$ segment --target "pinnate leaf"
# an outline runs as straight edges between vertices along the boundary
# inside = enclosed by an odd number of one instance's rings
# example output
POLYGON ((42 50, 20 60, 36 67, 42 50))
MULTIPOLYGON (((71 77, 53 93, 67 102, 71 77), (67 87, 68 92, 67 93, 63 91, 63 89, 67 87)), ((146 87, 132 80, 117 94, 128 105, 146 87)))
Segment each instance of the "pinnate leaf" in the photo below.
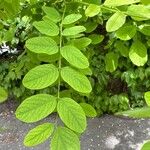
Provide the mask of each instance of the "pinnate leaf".
POLYGON ((65 127, 58 127, 55 132, 51 142, 51 149, 54 150, 63 150, 65 147, 65 150, 80 150, 80 142, 77 135, 72 131, 65 127))
POLYGON ((58 48, 57 44, 52 38, 48 37, 33 37, 35 38, 28 39, 26 42, 26 47, 31 51, 35 53, 47 54, 50 55, 54 54, 58 52, 58 48))
POLYGON ((112 32, 118 30, 122 25, 123 27, 124 22, 125 24, 126 19, 126 15, 125 15, 121 12, 117 11, 119 12, 114 13, 108 20, 106 24, 106 29, 108 32, 112 32))
POLYGON ((25 137, 24 141, 24 145, 29 147, 34 146, 35 146, 42 143, 50 137, 53 132, 54 128, 54 125, 50 123, 44 123, 44 124, 37 126, 33 129, 29 131, 27 135, 25 137))
POLYGON ((140 41, 136 40, 138 41, 133 42, 133 43, 130 49, 129 54, 129 58, 131 59, 132 63, 136 65, 137 66, 142 66, 147 62, 148 58, 147 53, 147 49, 144 44, 140 41))
POLYGON ((81 93, 89 93, 93 90, 92 89, 90 82, 86 76, 80 72, 70 67, 65 67, 63 68, 62 68, 61 72, 61 76, 63 80, 69 84, 73 89, 81 93))
POLYGON ((47 87, 54 83, 58 78, 59 74, 58 70, 54 65, 50 64, 43 64, 45 65, 40 65, 32 69, 27 73, 23 79, 23 84, 26 88, 31 89, 37 90, 38 89, 42 89, 47 87))
POLYGON ((72 65, 78 68, 83 69, 87 68, 89 67, 89 63, 88 60, 83 54, 80 50, 73 46, 69 45, 65 46, 61 49, 61 55, 72 65))
POLYGON ((67 127, 79 133, 82 133, 86 128, 86 117, 84 112, 81 106, 76 102, 70 98, 62 98, 58 101, 57 110, 59 115, 61 119, 67 127))
POLYGON ((71 24, 77 21, 82 18, 82 15, 80 14, 71 14, 67 16, 66 16, 62 22, 64 24, 71 24))
POLYGON ((32 96, 24 100, 18 108, 17 107, 16 114, 15 112, 17 118, 22 121, 28 123, 36 122, 46 117, 53 112, 56 107, 57 103, 56 99, 57 99, 56 97, 46 94, 38 94, 33 96, 32 96))

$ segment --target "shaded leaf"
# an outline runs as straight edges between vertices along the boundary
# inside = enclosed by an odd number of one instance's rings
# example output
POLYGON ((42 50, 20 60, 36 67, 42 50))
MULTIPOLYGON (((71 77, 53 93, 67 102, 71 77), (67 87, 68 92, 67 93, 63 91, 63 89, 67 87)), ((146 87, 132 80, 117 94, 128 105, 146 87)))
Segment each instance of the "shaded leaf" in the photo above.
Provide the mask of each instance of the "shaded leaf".
POLYGON ((0 86, 0 103, 5 102, 3 101, 7 100, 8 96, 8 94, 6 90, 0 86))

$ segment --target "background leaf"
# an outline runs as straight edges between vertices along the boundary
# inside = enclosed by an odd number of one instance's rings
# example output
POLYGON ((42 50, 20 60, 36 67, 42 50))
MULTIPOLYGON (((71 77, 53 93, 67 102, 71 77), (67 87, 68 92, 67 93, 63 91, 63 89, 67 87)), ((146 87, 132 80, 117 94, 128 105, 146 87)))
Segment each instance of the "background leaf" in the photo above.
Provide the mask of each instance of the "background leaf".
POLYGON ((146 102, 149 107, 150 105, 150 91, 146 92, 145 91, 144 97, 146 102))
POLYGON ((27 73, 23 79, 23 81, 22 81, 24 86, 29 89, 34 89, 36 90, 45 88, 49 86, 55 82, 58 78, 59 74, 58 70, 54 65, 50 64, 43 64, 45 65, 40 65, 32 69, 27 73))
POLYGON ((18 108, 17 107, 16 114, 15 112, 17 118, 22 121, 28 123, 36 122, 46 117, 53 112, 56 107, 57 103, 56 99, 57 99, 56 97, 46 94, 38 94, 33 96, 32 96, 24 100, 18 108))
POLYGON ((8 94, 6 90, 0 86, 0 103, 5 102, 3 101, 7 100, 8 96, 8 94))
POLYGON ((62 98, 58 101, 57 110, 59 115, 61 119, 64 123, 66 126, 75 131, 79 133, 82 133, 86 128, 86 117, 84 112, 81 106, 76 102, 70 98, 62 98))
POLYGON ((50 123, 44 123, 44 124, 37 126, 33 129, 29 131, 27 135, 25 137, 24 141, 24 145, 29 147, 34 146, 35 146, 42 143, 50 137, 53 132, 54 128, 54 125, 50 123))

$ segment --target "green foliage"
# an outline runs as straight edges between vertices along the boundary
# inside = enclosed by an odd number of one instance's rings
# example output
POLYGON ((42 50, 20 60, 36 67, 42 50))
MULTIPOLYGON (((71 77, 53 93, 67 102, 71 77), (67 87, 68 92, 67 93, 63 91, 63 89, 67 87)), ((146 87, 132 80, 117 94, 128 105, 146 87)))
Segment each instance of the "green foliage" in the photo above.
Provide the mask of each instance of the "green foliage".
POLYGON ((0 87, 0 103, 5 102, 3 101, 7 100, 8 96, 8 93, 4 88, 0 87))

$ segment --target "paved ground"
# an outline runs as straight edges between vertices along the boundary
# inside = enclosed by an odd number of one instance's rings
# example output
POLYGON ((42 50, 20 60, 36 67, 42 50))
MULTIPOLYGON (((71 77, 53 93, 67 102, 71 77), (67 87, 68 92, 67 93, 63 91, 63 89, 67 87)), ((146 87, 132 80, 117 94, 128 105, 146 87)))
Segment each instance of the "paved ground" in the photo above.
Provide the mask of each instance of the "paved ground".
MULTIPOLYGON (((134 120, 126 118, 121 118, 109 115, 108 115, 101 116, 103 117, 88 120, 88 128, 86 132, 81 138, 81 150, 140 150, 140 148, 142 144, 145 140, 150 139, 150 120, 143 120, 145 119, 138 120, 134 120)), ((0 105, 0 150, 49 150, 49 141, 46 142, 37 147, 32 148, 28 148, 24 147, 22 143, 24 135, 28 132, 29 129, 33 128, 36 124, 25 124, 15 119, 14 112, 16 106, 11 103, 7 103, 7 104, 0 105)), ((52 122, 55 120, 55 116, 51 116, 42 121, 43 122, 49 121, 52 122)))

